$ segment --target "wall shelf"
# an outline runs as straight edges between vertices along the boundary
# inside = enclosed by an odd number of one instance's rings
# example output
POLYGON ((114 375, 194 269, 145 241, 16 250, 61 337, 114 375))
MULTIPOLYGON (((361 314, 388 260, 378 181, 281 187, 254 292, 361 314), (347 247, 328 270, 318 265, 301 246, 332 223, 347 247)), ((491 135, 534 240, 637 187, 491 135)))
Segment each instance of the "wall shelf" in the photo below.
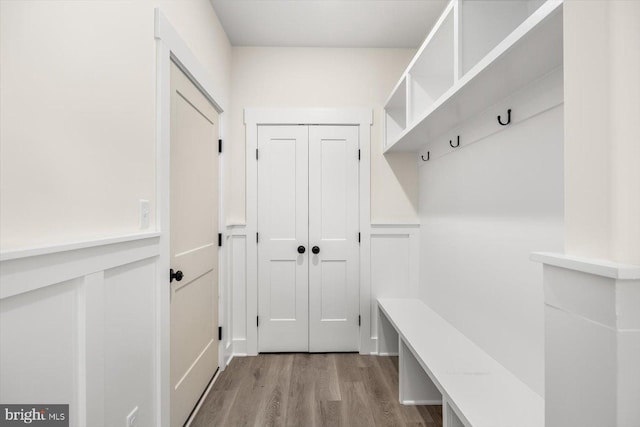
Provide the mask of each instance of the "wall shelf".
POLYGON ((385 106, 385 141, 391 141, 396 140, 401 133, 406 129, 407 119, 407 92, 406 75, 396 86, 385 106))
POLYGON ((418 151, 459 124, 490 107, 509 95, 561 66, 563 62, 562 37, 562 0, 522 0, 517 2, 453 0, 408 67, 385 107, 386 117, 398 111, 403 111, 406 126, 398 132, 399 128, 393 128, 394 132, 386 131, 385 152, 406 151, 418 151), (490 12, 499 17, 489 35, 474 37, 472 31, 481 29, 481 15, 490 12), (406 104, 404 108, 397 104, 402 100, 401 91, 406 104), (477 60, 478 55, 484 55, 481 59, 477 60))

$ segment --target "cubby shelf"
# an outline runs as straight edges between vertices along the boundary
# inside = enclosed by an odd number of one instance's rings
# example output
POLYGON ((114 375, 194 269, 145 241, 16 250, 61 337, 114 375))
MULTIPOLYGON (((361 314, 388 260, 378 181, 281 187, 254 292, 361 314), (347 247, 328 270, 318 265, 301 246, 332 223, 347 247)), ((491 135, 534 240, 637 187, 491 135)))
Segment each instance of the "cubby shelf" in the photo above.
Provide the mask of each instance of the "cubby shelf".
MULTIPOLYGON (((483 42, 474 37, 473 31, 480 29, 480 23, 474 23, 471 16, 463 13, 476 13, 467 4, 477 3, 469 0, 452 0, 440 19, 405 72, 385 106, 387 121, 391 111, 402 111, 403 127, 392 127, 391 134, 387 123, 385 152, 404 151, 418 151, 428 146, 434 138, 441 136, 461 123, 490 107, 517 90, 542 77, 561 66, 563 62, 563 35, 562 0, 522 0, 520 10, 507 10, 508 19, 502 16, 498 25, 492 25, 491 34, 485 34, 483 42), (475 44, 469 53, 470 38, 475 44), (404 107, 397 104, 402 100, 406 101, 404 107), (479 61, 475 57, 487 52, 479 61)), ((508 2, 484 2, 496 8, 508 2)), ((484 14, 490 12, 500 17, 497 10, 482 9, 484 14)))

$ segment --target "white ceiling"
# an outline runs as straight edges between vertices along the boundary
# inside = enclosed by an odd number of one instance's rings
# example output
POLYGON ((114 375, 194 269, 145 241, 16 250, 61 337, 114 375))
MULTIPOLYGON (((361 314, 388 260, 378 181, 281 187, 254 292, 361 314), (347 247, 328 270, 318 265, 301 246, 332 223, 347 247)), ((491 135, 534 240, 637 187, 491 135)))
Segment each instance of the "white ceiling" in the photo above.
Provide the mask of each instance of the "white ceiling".
POLYGON ((329 47, 418 48, 447 4, 449 0, 210 0, 233 46, 284 46, 329 47))

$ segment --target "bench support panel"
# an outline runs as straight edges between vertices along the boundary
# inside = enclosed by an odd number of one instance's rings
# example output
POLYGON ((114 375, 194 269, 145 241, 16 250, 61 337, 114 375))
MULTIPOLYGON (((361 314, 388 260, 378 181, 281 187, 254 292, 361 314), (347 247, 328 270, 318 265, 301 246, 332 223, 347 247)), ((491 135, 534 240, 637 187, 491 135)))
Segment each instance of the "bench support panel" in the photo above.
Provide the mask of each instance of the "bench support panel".
POLYGON ((443 406, 442 410, 443 416, 443 427, 467 427, 459 418, 450 404, 447 398, 443 396, 443 406))
POLYGON ((398 355, 398 346, 399 334, 383 312, 379 308, 378 312, 377 337, 377 354, 380 356, 394 356, 398 355))
POLYGON ((431 380, 403 340, 400 337, 399 342, 399 399, 401 404, 408 405, 438 405, 442 404, 443 398, 441 393, 431 380))

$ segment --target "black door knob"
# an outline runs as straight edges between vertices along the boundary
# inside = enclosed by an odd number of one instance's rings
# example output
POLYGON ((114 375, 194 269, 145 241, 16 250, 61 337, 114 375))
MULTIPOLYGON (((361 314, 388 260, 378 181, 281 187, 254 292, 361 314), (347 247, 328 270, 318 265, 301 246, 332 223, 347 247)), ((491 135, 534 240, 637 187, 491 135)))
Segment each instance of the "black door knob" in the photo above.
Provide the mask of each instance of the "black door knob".
POLYGON ((182 280, 184 276, 182 271, 179 270, 174 272, 174 270, 172 269, 170 269, 170 283, 173 282, 174 278, 178 282, 182 280))
POLYGON ((302 245, 298 247, 297 250, 299 254, 304 254, 306 250, 306 248, 302 245))
POLYGON ((312 251, 313 254, 318 254, 320 252, 320 248, 317 246, 313 246, 312 251))

